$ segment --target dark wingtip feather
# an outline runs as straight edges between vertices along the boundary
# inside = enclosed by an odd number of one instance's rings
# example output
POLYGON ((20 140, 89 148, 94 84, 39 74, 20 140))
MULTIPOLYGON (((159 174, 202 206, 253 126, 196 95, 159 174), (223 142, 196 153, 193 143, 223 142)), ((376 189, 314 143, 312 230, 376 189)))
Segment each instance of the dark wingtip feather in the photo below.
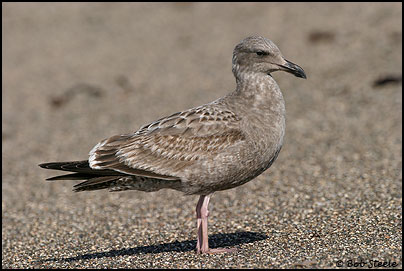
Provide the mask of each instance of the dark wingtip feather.
POLYGON ((42 168, 48 169, 63 170, 62 166, 64 166, 72 162, 50 162, 46 163, 42 163, 38 165, 42 168))
POLYGON ((38 165, 39 167, 43 168, 47 168, 47 166, 51 163, 42 163, 38 165))
POLYGON ((64 180, 86 180, 98 177, 98 175, 87 174, 83 173, 72 173, 74 174, 69 174, 56 176, 48 178, 47 181, 64 180))

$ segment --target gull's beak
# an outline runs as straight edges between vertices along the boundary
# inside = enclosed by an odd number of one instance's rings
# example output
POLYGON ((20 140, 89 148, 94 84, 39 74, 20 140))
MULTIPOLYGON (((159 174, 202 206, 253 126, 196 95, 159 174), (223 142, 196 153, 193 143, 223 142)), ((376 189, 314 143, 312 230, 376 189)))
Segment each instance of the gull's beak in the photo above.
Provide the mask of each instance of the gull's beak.
POLYGON ((285 59, 285 61, 283 65, 278 65, 285 71, 293 74, 297 77, 303 78, 305 79, 307 78, 305 73, 303 69, 299 66, 298 65, 291 62, 285 59))

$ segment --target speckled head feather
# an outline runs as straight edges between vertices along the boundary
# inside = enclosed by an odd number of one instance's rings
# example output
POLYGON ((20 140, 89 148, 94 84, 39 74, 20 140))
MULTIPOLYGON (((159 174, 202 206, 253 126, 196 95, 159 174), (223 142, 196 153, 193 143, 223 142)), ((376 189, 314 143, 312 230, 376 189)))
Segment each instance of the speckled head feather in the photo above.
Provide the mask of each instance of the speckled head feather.
POLYGON ((272 72, 280 70, 290 72, 300 77, 305 77, 303 70, 298 66, 285 59, 279 49, 271 40, 260 36, 252 36, 244 39, 236 46, 233 52, 232 70, 236 77, 236 78, 240 77, 242 73, 260 73, 269 74, 272 72))

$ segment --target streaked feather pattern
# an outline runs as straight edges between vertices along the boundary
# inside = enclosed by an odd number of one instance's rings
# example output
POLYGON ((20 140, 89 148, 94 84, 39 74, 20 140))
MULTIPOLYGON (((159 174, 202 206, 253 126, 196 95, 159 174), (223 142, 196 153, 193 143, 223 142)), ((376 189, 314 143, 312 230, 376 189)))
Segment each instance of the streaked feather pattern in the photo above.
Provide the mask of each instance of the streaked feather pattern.
POLYGON ((223 110, 219 100, 210 104, 174 114, 143 126, 135 134, 114 136, 100 142, 90 153, 90 166, 95 169, 113 169, 120 172, 129 173, 126 168, 135 168, 154 172, 161 175, 178 176, 184 169, 194 165, 198 160, 214 158, 217 154, 236 143, 245 139, 239 127, 239 118, 229 110, 223 110), (122 165, 126 166, 123 170, 122 165))

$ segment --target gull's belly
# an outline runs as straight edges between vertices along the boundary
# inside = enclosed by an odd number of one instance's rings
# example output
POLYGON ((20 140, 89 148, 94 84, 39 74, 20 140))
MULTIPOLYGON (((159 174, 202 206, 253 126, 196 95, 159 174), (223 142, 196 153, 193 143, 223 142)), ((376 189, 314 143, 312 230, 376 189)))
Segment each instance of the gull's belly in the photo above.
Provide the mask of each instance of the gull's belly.
MULTIPOLYGON (((269 168, 276 159, 281 149, 282 145, 258 146, 256 144, 244 143, 244 146, 234 146, 226 152, 201 161, 193 167, 192 171, 186 172, 187 175, 182 182, 182 191, 187 194, 209 194, 219 190, 224 190, 239 186, 255 178, 269 168)), ((279 142, 283 141, 279 138, 279 142)))

